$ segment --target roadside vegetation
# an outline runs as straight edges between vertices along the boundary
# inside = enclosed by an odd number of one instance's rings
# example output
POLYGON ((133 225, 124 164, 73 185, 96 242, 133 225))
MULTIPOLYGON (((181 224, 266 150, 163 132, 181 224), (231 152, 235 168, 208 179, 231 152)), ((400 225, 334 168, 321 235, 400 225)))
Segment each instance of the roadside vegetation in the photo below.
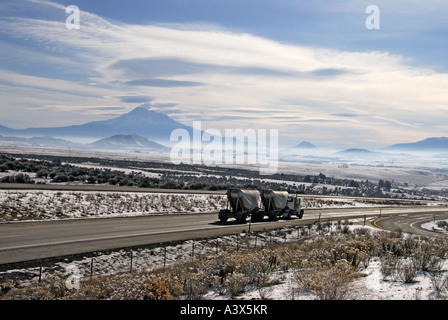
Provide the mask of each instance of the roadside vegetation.
POLYGON ((67 275, 55 274, 47 275, 44 280, 19 287, 10 279, 0 284, 0 299, 69 299, 116 299, 120 300, 205 299, 233 299, 244 298, 249 293, 259 299, 272 299, 276 294, 277 288, 283 286, 282 299, 307 299, 330 300, 370 299, 367 291, 362 294, 353 288, 356 282, 368 276, 365 271, 373 261, 379 262, 383 282, 409 284, 415 284, 418 275, 424 274, 431 279, 430 292, 419 293, 417 286, 415 298, 432 299, 448 299, 448 278, 445 270, 448 250, 448 240, 440 238, 421 238, 405 235, 400 232, 372 231, 366 228, 352 228, 339 222, 331 226, 316 225, 287 230, 283 230, 275 244, 267 240, 268 234, 258 234, 258 246, 253 246, 253 237, 246 243, 240 238, 239 250, 233 246, 220 248, 219 254, 214 251, 213 241, 207 242, 213 244, 192 256, 178 257, 169 265, 148 270, 137 270, 82 278, 78 289, 67 289, 66 283, 67 275), (292 239, 297 240, 285 242, 281 241, 282 237, 292 239), (263 237, 266 243, 261 245, 263 237))

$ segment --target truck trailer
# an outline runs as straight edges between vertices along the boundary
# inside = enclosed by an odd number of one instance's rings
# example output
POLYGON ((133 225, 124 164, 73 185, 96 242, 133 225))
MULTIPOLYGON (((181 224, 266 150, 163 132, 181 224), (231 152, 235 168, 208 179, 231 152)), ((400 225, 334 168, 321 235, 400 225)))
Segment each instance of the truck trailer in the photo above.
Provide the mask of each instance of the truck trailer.
POLYGON ((289 219, 294 215, 301 219, 304 212, 301 206, 300 199, 295 195, 291 195, 285 191, 262 190, 261 193, 257 190, 229 189, 227 190, 228 208, 220 210, 219 215, 219 219, 223 222, 227 221, 230 218, 235 218, 240 223, 245 223, 248 217, 250 217, 252 221, 262 221, 265 216, 268 216, 269 220, 275 221, 280 218, 289 219), (259 210, 261 206, 264 210, 259 210))
POLYGON ((228 189, 227 192, 228 204, 228 208, 220 210, 219 214, 219 218, 222 222, 226 222, 230 218, 234 218, 241 223, 245 223, 248 217, 251 217, 257 215, 259 210, 260 210, 259 205, 260 192, 257 190, 229 189, 228 189))

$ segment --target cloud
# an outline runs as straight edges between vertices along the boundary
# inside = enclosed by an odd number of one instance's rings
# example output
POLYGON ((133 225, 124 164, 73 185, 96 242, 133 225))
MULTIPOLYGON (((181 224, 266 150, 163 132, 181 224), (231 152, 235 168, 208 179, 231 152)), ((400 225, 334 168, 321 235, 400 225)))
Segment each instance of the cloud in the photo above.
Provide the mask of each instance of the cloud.
POLYGON ((321 69, 312 71, 309 73, 311 76, 320 77, 335 77, 344 75, 352 73, 352 71, 345 69, 329 68, 325 68, 327 69, 321 69))
MULTIPOLYGON (((130 77, 148 77, 152 78, 200 74, 238 74, 276 76, 292 76, 294 75, 292 71, 284 71, 260 67, 250 67, 238 66, 240 67, 187 61, 180 59, 150 58, 145 58, 141 59, 120 60, 109 66, 109 70, 114 70, 119 71, 130 77)), ((320 71, 315 71, 317 76, 320 71)))
MULTIPOLYGON (((129 24, 108 20, 95 14, 82 11, 80 31, 65 29, 65 19, 52 19, 61 13, 62 5, 48 1, 36 0, 29 3, 52 12, 37 18, 18 16, 0 18, 0 33, 15 39, 7 45, 18 53, 22 67, 14 69, 5 62, 0 70, 2 105, 23 111, 23 105, 36 110, 40 107, 69 111, 94 106, 125 110, 133 103, 147 103, 160 110, 170 110, 178 120, 190 125, 192 120, 208 119, 208 126, 222 129, 226 126, 239 127, 279 127, 281 135, 292 136, 310 132, 324 139, 347 140, 354 138, 383 140, 387 137, 395 139, 413 135, 441 135, 448 106, 448 75, 434 70, 409 64, 408 57, 383 51, 341 50, 284 42, 220 26, 212 29, 210 24, 129 24), (53 67, 51 74, 36 67, 31 75, 23 65, 37 61, 53 67), (60 57, 51 65, 52 56, 60 57), (285 125, 289 117, 291 125, 285 125), (369 132, 364 137, 360 132, 369 132)), ((36 125, 45 121, 60 121, 64 117, 55 112, 51 120, 43 115, 32 119, 36 125)), ((12 118, 15 114, 9 109, 0 119, 12 118)), ((15 61, 9 53, 7 61, 15 61)), ((75 115, 80 122, 83 115, 75 115)))
POLYGON ((332 116, 343 117, 353 118, 356 117, 360 117, 360 115, 359 114, 347 113, 336 113, 331 115, 334 115, 332 116))
POLYGON ((132 103, 143 103, 152 101, 155 98, 147 96, 131 95, 127 95, 125 96, 117 96, 117 97, 121 102, 132 103))
POLYGON ((134 86, 139 86, 160 87, 164 88, 177 87, 191 87, 204 85, 202 83, 189 81, 170 80, 164 79, 140 79, 138 80, 133 80, 125 82, 124 83, 125 85, 134 86))

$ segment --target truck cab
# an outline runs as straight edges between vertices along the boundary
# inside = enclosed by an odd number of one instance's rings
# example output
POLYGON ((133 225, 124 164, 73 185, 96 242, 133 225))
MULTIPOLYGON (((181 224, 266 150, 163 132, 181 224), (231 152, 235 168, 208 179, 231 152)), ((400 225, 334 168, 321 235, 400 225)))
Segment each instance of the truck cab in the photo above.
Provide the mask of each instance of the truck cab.
POLYGON ((296 196, 298 195, 292 196, 294 195, 289 195, 287 199, 286 207, 285 209, 290 212, 289 216, 289 218, 291 213, 292 213, 296 214, 299 219, 301 219, 303 215, 304 211, 301 207, 301 199, 296 196))

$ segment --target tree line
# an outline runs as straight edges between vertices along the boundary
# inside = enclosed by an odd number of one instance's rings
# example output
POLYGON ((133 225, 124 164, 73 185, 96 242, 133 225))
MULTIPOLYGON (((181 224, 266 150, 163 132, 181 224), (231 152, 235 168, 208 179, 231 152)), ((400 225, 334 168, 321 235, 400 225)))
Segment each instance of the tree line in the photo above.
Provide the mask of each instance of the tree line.
MULTIPOLYGON (((29 155, 21 155, 21 157, 13 157, 7 154, 0 154, 0 172, 9 174, 2 174, 1 183, 65 183, 104 184, 120 186, 132 186, 142 188, 180 189, 201 190, 224 190, 231 187, 244 188, 259 188, 287 190, 291 192, 331 195, 381 197, 392 197, 399 198, 404 196, 405 191, 393 185, 393 182, 381 180, 377 182, 329 177, 322 173, 315 175, 302 175, 298 173, 277 173, 273 175, 263 176, 256 171, 239 168, 217 167, 184 164, 176 165, 169 163, 106 159, 63 156, 29 155), (90 168, 72 164, 92 162, 103 168, 90 168), (134 168, 139 171, 126 172, 108 168, 114 166, 125 168, 134 168), (145 171, 158 175, 158 178, 145 175, 145 171), (33 174, 37 179, 31 178, 29 174, 33 174), (391 192, 393 186, 396 189, 391 192), (10 174, 12 170, 16 173, 10 174)), ((414 192, 414 197, 428 196, 430 192, 426 190, 421 194, 414 192)))

